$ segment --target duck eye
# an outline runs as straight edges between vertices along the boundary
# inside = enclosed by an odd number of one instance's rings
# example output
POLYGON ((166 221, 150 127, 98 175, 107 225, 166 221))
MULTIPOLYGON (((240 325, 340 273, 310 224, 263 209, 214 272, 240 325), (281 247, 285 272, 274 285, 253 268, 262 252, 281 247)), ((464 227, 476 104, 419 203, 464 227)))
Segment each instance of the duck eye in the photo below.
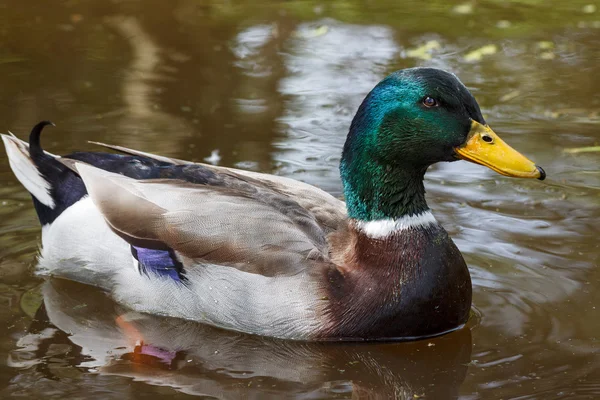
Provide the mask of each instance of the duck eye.
POLYGON ((424 105, 427 107, 434 107, 439 105, 437 104, 439 104, 437 100, 429 96, 426 96, 422 101, 423 105, 424 105))

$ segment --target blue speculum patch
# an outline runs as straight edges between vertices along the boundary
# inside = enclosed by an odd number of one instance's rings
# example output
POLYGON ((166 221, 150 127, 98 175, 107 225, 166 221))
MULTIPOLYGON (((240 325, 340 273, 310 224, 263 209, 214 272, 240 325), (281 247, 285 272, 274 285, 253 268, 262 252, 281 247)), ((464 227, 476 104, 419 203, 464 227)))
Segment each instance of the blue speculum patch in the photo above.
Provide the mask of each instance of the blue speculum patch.
POLYGON ((138 261, 140 273, 148 276, 155 275, 162 277, 167 277, 179 282, 186 282, 183 266, 176 256, 173 250, 162 250, 150 249, 131 245, 131 252, 134 258, 138 261))

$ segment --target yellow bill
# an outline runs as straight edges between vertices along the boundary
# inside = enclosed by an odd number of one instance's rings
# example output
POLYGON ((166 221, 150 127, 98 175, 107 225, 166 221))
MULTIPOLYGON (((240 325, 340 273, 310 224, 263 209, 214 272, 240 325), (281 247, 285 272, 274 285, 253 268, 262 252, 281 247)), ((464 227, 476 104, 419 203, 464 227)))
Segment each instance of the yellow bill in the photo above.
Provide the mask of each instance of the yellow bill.
POLYGON ((495 134, 489 126, 473 121, 466 142, 461 147, 454 148, 459 158, 488 167, 493 170, 502 175, 514 177, 545 179, 546 175, 544 170, 507 144, 495 134))

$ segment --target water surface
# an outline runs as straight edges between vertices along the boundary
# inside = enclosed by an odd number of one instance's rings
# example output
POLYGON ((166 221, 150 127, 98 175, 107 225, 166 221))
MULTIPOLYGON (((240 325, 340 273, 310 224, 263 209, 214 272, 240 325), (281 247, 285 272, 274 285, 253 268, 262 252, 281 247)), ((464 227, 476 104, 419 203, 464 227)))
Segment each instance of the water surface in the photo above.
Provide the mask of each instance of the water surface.
POLYGON ((0 0, 0 129, 25 137, 34 122, 50 118, 58 126, 45 132, 44 147, 57 154, 94 148, 87 140, 103 141, 169 156, 278 174, 311 183, 339 196, 338 158, 353 114, 366 93, 389 72, 410 66, 434 66, 455 72, 478 98, 487 121, 502 138, 546 168, 549 178, 545 182, 504 178, 482 167, 461 162, 433 166, 427 175, 428 202, 466 258, 474 281, 474 317, 463 330, 439 338, 412 343, 358 344, 321 344, 291 343, 233 333, 187 322, 129 313, 97 290, 61 280, 43 281, 33 275, 41 231, 28 195, 13 176, 5 156, 0 156, 0 363, 1 396, 68 398, 144 398, 201 396, 220 398, 398 398, 527 399, 594 398, 600 395, 599 316, 600 153, 566 153, 564 149, 600 145, 600 3, 592 1, 483 1, 462 3, 442 1, 237 1, 66 1, 56 2, 0 0), (124 313, 148 340, 143 344, 130 343, 114 318, 124 313))

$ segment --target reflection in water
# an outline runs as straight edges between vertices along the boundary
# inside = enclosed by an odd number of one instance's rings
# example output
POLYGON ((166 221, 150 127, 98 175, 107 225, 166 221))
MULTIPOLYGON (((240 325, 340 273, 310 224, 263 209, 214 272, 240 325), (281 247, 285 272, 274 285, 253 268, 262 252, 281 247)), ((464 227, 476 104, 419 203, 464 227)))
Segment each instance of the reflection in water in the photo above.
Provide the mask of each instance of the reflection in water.
POLYGON ((364 97, 389 69, 389 64, 397 56, 399 49, 393 37, 393 32, 389 27, 346 24, 328 19, 300 25, 287 46, 288 51, 283 58, 288 73, 280 82, 278 90, 287 99, 285 113, 279 120, 285 127, 286 138, 276 143, 278 151, 276 157, 288 164, 282 173, 294 175, 296 179, 306 180, 326 190, 339 193, 339 173, 337 167, 342 147, 351 119, 364 97), (305 171, 309 165, 311 171, 305 171))
MULTIPOLYGON (((28 334, 18 342, 21 348, 10 353, 9 362, 13 367, 27 368, 32 379, 39 379, 40 375, 52 380, 57 368, 83 367, 101 375, 113 375, 132 378, 155 385, 166 385, 188 394, 204 395, 227 399, 248 398, 324 398, 352 394, 354 398, 383 399, 446 398, 456 396, 460 385, 465 377, 471 354, 471 333, 467 328, 440 338, 412 343, 357 344, 353 343, 312 343, 275 340, 225 331, 193 322, 146 315, 130 312, 125 314, 130 332, 133 326, 144 340, 138 342, 114 321, 124 311, 102 292, 77 283, 59 280, 48 280, 42 286, 44 304, 39 310, 28 334)), ((24 373, 19 380, 12 382, 12 392, 31 384, 24 373)), ((87 374, 73 369, 72 373, 87 374)))
POLYGON ((126 133, 120 141, 131 147, 144 146, 144 135, 137 134, 140 129, 145 132, 146 128, 158 133, 168 132, 169 139, 161 142, 161 150, 167 154, 176 151, 179 145, 173 136, 182 135, 190 135, 193 131, 192 127, 183 119, 166 112, 162 111, 157 101, 157 94, 154 82, 168 80, 167 76, 160 73, 161 62, 160 49, 141 25, 136 17, 114 16, 106 19, 106 24, 116 30, 131 47, 131 61, 122 80, 121 90, 123 103, 126 108, 116 126, 117 131, 126 133))
POLYGON ((234 64, 238 67, 244 70, 244 74, 255 77, 264 77, 270 74, 271 70, 257 59, 260 54, 261 49, 268 44, 271 39, 278 35, 276 27, 271 25, 257 25, 244 30, 238 33, 234 44, 231 49, 237 60, 234 64))

